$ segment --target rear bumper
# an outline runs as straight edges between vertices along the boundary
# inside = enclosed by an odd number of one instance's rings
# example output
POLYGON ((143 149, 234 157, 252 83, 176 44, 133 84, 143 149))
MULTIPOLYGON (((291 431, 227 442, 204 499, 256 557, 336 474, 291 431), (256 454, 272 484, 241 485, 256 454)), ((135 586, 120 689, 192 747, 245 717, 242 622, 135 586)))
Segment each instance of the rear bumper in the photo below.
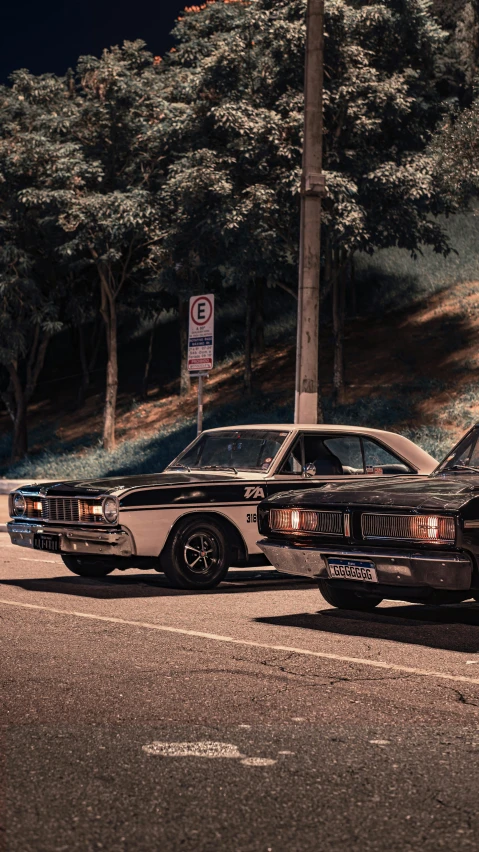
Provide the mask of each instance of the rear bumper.
POLYGON ((31 522, 11 522, 7 524, 7 529, 13 544, 30 548, 34 548, 34 535, 41 533, 60 536, 60 552, 67 554, 114 556, 128 557, 135 554, 134 542, 130 532, 126 528, 105 529, 79 528, 55 524, 46 524, 31 522))
MULTIPOLYGON (((376 567, 379 583, 385 585, 410 587, 414 586, 453 591, 465 591, 471 588, 473 568, 472 560, 467 554, 460 552, 443 551, 431 553, 388 549, 364 548, 346 550, 340 547, 302 547, 264 539, 259 541, 258 545, 278 571, 290 574, 296 574, 314 579, 329 579, 327 571, 327 556, 349 559, 370 559, 376 567)), ((372 592, 374 585, 357 582, 357 586, 367 586, 372 592)))

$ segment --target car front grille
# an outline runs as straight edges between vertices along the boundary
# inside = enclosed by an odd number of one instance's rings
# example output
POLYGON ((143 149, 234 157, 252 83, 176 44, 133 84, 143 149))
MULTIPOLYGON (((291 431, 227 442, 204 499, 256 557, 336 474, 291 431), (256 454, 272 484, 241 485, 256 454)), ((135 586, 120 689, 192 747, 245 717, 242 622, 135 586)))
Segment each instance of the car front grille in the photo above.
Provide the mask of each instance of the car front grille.
POLYGON ((48 522, 85 523, 104 524, 105 520, 102 514, 95 514, 92 510, 93 506, 101 506, 100 502, 93 503, 90 501, 78 498, 44 497, 40 500, 42 505, 41 517, 48 522))
POLYGON ((270 526, 273 531, 296 532, 308 532, 326 535, 343 535, 342 512, 316 511, 297 509, 270 509, 270 526))
POLYGON ((435 515, 402 515, 363 513, 361 520, 362 534, 365 539, 377 538, 416 541, 443 542, 455 542, 455 526, 453 517, 443 517, 435 515))
POLYGON ((80 500, 76 498, 47 497, 42 499, 42 516, 46 521, 61 522, 80 522, 80 500))

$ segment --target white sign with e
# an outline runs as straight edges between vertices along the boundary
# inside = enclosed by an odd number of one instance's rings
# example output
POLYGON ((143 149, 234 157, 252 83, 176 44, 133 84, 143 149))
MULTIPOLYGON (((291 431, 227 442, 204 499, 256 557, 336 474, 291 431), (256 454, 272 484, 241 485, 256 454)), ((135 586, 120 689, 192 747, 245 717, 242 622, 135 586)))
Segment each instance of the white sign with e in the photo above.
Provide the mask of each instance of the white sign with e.
POLYGON ((204 372, 213 369, 214 353, 214 295, 208 294, 200 296, 194 296, 190 298, 189 309, 188 361, 188 371, 193 372, 204 372))

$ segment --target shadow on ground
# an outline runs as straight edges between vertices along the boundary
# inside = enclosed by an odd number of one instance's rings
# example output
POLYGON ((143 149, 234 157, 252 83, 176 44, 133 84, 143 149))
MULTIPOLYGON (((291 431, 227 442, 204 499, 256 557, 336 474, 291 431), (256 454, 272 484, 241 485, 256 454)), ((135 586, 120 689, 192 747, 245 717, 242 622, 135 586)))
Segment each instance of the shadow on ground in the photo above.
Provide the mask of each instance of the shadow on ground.
POLYGON ((100 579, 86 578, 75 576, 63 576, 51 578, 24 578, 0 581, 0 585, 19 587, 27 591, 70 595, 102 599, 116 599, 197 595, 219 595, 270 590, 297 590, 317 585, 307 579, 299 578, 292 579, 271 572, 262 572, 240 573, 230 572, 226 580, 214 589, 205 591, 183 590, 169 587, 166 578, 162 575, 141 574, 129 576, 111 576, 100 579))
POLYGON ((479 653, 479 605, 470 603, 438 607, 430 607, 419 605, 408 605, 394 606, 366 613, 332 609, 322 610, 314 614, 304 613, 254 619, 257 623, 310 630, 350 637, 355 636, 366 638, 377 639, 465 653, 479 653))

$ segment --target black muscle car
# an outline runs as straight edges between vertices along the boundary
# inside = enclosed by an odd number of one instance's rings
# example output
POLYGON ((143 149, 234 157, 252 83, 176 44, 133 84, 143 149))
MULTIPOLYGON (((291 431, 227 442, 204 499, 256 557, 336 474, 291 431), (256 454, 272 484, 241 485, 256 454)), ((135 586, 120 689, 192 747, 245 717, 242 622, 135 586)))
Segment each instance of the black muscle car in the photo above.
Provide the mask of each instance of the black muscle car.
POLYGON ((259 530, 265 538, 257 543, 278 571, 317 579, 321 593, 328 603, 336 607, 367 610, 375 607, 385 598, 430 604, 453 603, 479 597, 479 424, 471 428, 431 475, 416 477, 389 477, 373 481, 351 481, 327 484, 320 490, 288 491, 261 502, 258 508, 259 530))

